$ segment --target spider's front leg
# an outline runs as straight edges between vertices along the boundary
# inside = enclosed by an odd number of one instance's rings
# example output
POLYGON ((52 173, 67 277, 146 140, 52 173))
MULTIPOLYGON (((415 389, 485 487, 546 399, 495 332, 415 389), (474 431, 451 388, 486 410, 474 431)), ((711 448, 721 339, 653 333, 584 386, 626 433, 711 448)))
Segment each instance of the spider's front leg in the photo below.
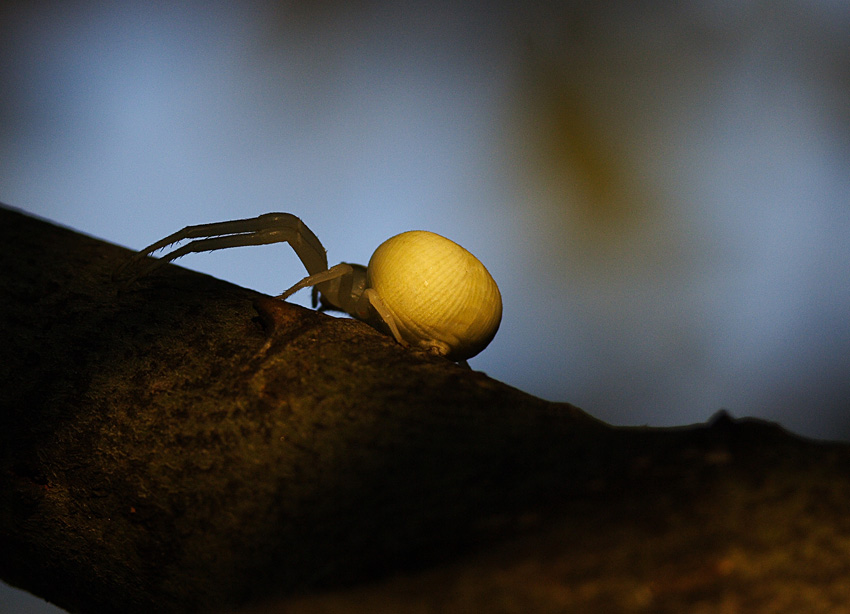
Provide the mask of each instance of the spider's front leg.
POLYGON ((187 254, 236 247, 287 242, 291 245, 310 275, 328 270, 326 252, 316 235, 296 216, 286 213, 269 213, 253 218, 189 226, 147 247, 136 254, 114 273, 114 277, 119 278, 129 269, 137 265, 149 255, 172 244, 191 239, 189 243, 147 264, 131 277, 131 280, 149 273, 169 262, 187 254))
POLYGON ((314 305, 317 293, 321 293, 323 308, 345 312, 357 319, 365 322, 374 328, 381 330, 381 324, 387 328, 381 332, 389 331, 399 344, 408 346, 407 341, 402 337, 394 318, 375 290, 366 287, 367 275, 367 268, 357 264, 341 263, 323 272, 306 277, 277 297, 284 300, 301 289, 314 286, 314 305))
POLYGON ((346 302, 340 298, 343 294, 341 286, 346 286, 350 295, 351 281, 353 274, 353 266, 347 263, 341 263, 329 268, 307 276, 276 297, 284 301, 299 290, 312 286, 314 290, 314 307, 316 301, 315 294, 321 292, 329 308, 342 311, 347 311, 342 305, 346 302))
POLYGON ((358 264, 340 263, 327 270, 306 277, 275 298, 285 300, 298 291, 304 288, 313 286, 312 303, 315 308, 321 295, 321 310, 329 310, 345 312, 357 319, 366 320, 369 316, 360 300, 366 288, 366 267, 358 264))

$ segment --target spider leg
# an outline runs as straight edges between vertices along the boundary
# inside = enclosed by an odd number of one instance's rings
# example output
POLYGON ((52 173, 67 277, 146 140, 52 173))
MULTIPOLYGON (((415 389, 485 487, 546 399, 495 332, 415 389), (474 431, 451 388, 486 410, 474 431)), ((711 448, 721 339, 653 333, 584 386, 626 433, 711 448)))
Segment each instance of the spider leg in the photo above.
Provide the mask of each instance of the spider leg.
POLYGON ((197 239, 167 254, 144 267, 134 278, 146 274, 167 263, 188 253, 219 250, 232 247, 269 244, 288 241, 310 274, 315 274, 327 269, 327 261, 326 252, 316 235, 296 216, 286 213, 270 213, 253 218, 189 226, 147 247, 136 254, 115 273, 116 277, 152 253, 175 243, 189 239, 197 239))
MULTIPOLYGON (((323 283, 341 278, 352 273, 353 268, 350 264, 344 263, 340 263, 330 268, 308 276, 296 283, 282 294, 275 297, 285 301, 290 296, 301 289, 312 286, 316 286, 323 283)), ((336 304, 338 303, 333 296, 325 296, 330 302, 336 304)), ((339 292, 329 292, 326 294, 339 294, 339 292)))
POLYGON ((383 302, 377 292, 371 288, 367 288, 362 294, 358 303, 359 310, 366 312, 369 304, 380 317, 380 318, 387 326, 398 343, 403 346, 407 346, 408 342, 402 337, 394 318, 383 302))
MULTIPOLYGON (((363 293, 358 301, 358 312, 365 313, 369 304, 373 308, 383 322, 389 329, 393 336, 400 345, 407 347, 410 343, 402 337, 395 318, 386 306, 376 290, 368 287, 363 293)), ((441 356, 447 356, 450 352, 450 346, 445 342, 435 339, 420 339, 416 345, 420 348, 441 356)))

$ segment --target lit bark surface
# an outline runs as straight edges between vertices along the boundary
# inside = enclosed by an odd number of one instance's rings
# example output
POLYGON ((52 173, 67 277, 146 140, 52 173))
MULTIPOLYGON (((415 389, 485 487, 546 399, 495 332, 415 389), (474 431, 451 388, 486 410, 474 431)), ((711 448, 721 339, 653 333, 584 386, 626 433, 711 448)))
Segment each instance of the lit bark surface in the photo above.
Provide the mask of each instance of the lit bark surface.
POLYGON ((332 318, 172 266, 123 288, 110 277, 129 251, 6 209, 0 209, 0 287, 2 322, 0 414, 0 576, 73 612, 203 612, 231 608, 260 612, 849 612, 850 598, 850 447, 806 441, 767 423, 719 416, 709 424, 677 429, 621 429, 602 424, 573 406, 542 401, 447 361, 405 349, 359 322, 332 318))

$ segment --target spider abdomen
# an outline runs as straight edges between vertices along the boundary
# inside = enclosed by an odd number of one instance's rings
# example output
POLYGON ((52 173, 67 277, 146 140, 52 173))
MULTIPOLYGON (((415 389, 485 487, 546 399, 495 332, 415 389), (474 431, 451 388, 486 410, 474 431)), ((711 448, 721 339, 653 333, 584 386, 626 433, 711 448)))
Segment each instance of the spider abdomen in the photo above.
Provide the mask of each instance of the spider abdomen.
POLYGON ((392 316, 403 338, 412 345, 433 349, 453 360, 464 360, 477 354, 487 346, 498 330, 502 312, 501 296, 495 281, 481 262, 463 247, 435 233, 424 231, 408 231, 390 238, 376 249, 370 260, 367 272, 368 280, 367 285, 375 290, 392 316))

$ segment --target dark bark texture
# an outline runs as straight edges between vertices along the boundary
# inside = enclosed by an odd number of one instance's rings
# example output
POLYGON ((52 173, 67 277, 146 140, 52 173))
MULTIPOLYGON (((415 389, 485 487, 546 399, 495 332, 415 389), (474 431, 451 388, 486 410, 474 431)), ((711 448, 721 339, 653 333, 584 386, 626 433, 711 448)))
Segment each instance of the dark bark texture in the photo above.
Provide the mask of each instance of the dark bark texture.
POLYGON ((674 429, 612 428, 570 405, 545 402, 443 359, 403 348, 360 322, 326 316, 173 265, 128 284, 111 279, 130 251, 0 207, 0 287, 3 341, 0 345, 0 576, 75 613, 204 612, 241 609, 246 612, 689 612, 850 612, 850 446, 801 439, 770 423, 718 415, 706 424, 674 429))

